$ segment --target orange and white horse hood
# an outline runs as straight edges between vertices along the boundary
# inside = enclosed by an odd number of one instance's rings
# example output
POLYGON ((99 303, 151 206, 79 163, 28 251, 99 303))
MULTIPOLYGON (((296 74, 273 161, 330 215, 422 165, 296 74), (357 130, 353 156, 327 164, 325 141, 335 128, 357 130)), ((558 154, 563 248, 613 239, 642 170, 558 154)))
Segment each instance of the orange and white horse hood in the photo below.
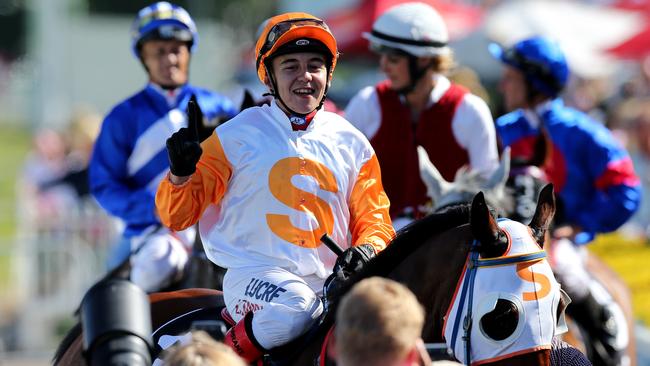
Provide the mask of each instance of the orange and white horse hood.
POLYGON ((531 235, 528 227, 520 223, 509 220, 499 220, 499 227, 506 232, 510 245, 502 257, 483 259, 470 252, 465 267, 464 272, 459 281, 446 316, 443 335, 449 348, 453 350, 456 358, 464 364, 477 365, 543 349, 550 349, 553 336, 566 331, 562 311, 557 311, 562 295, 560 287, 554 276, 543 251, 531 235), (466 331, 463 326, 467 324, 468 303, 471 314, 469 333, 469 344, 465 341, 466 331), (474 275, 470 273, 475 262, 474 275), (497 319, 494 315, 498 313, 503 315, 497 319), (476 256, 472 262, 472 255, 476 256))

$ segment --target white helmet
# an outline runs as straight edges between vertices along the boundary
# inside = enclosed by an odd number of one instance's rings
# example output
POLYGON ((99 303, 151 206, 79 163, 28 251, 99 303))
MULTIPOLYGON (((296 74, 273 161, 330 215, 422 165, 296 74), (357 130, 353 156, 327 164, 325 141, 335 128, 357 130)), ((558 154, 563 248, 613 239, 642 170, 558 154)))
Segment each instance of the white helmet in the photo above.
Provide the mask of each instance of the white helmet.
POLYGON ((433 8, 425 3, 417 2, 410 2, 397 5, 392 7, 385 12, 374 22, 372 32, 363 32, 363 37, 369 40, 371 48, 380 52, 384 48, 400 50, 417 57, 443 55, 449 53, 447 28, 440 14, 433 8))

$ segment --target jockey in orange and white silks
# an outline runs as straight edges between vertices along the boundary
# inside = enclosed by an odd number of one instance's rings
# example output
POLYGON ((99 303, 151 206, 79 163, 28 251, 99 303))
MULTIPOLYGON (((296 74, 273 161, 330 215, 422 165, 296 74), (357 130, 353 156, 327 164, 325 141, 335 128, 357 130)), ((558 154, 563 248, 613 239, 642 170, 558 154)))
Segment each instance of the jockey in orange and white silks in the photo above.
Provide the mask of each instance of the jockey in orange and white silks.
POLYGON ((380 161, 384 186, 391 203, 391 214, 394 224, 399 224, 395 219, 402 216, 418 217, 429 211, 426 189, 418 173, 417 145, 423 146, 430 160, 447 181, 453 181, 456 171, 465 164, 487 178, 498 168, 498 156, 495 131, 491 113, 486 103, 463 87, 452 82, 445 75, 453 61, 452 52, 448 45, 448 34, 444 21, 435 9, 425 3, 403 3, 390 8, 375 21, 371 32, 363 35, 370 41, 370 49, 378 54, 380 67, 387 79, 374 86, 368 86, 357 93, 351 100, 345 110, 345 116, 370 139, 380 161))
POLYGON ((305 332, 323 312, 323 306, 319 297, 325 280, 339 261, 334 254, 319 242, 325 232, 348 249, 341 258, 354 257, 356 262, 363 262, 385 247, 394 234, 389 215, 389 201, 382 187, 378 161, 368 140, 345 119, 321 108, 338 55, 334 38, 323 21, 305 13, 289 13, 270 18, 257 43, 258 74, 274 98, 271 104, 247 109, 217 129, 200 144, 192 129, 182 129, 167 141, 171 172, 158 188, 156 202, 162 223, 178 231, 200 221, 201 236, 208 258, 227 269, 223 284, 226 306, 237 324, 226 335, 225 342, 249 362, 259 359, 266 350, 285 344, 305 332))

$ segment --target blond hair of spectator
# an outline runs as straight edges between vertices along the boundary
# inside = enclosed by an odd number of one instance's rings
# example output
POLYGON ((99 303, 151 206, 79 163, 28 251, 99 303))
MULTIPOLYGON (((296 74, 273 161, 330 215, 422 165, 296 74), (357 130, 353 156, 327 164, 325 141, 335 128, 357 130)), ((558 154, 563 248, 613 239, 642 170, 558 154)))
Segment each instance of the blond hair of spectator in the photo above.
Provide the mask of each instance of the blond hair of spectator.
POLYGON ((175 366, 246 366, 246 364, 231 348, 222 343, 215 340, 203 331, 194 331, 192 334, 192 341, 188 344, 173 347, 164 359, 164 365, 175 366))
POLYGON ((419 352, 422 345, 421 334, 424 322, 424 310, 412 292, 403 285, 392 280, 376 277, 372 277, 364 280, 355 285, 349 293, 344 296, 337 311, 337 323, 335 331, 335 347, 338 366, 365 365, 388 365, 410 359, 419 361, 423 355, 419 352))

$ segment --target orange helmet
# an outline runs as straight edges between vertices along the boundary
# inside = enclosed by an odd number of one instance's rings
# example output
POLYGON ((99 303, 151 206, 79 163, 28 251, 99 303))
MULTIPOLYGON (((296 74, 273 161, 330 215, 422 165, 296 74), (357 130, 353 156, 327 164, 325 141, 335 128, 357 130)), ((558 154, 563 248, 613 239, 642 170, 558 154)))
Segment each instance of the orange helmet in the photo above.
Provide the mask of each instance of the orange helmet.
MULTIPOLYGON (((329 67, 329 74, 328 76, 330 80, 336 64, 338 56, 337 44, 333 35, 324 21, 310 14, 301 12, 292 12, 275 16, 269 19, 265 22, 265 26, 257 41, 255 50, 256 58, 256 66, 259 79, 266 84, 268 83, 267 65, 265 61, 275 54, 280 47, 292 41, 306 39, 303 43, 295 42, 299 45, 302 45, 310 39, 315 40, 323 44, 330 52, 328 59, 331 59, 329 67)), ((303 47, 306 51, 309 48, 303 47)))

